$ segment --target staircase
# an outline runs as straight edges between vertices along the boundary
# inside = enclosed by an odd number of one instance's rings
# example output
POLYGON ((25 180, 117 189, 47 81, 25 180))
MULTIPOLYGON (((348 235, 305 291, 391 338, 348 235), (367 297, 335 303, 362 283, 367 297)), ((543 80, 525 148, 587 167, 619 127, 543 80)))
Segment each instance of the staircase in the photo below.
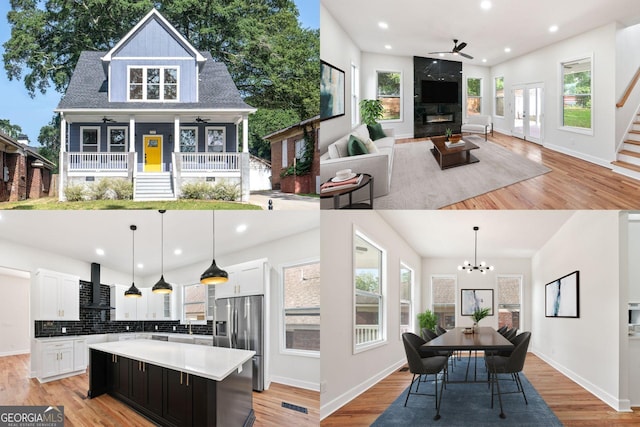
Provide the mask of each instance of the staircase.
POLYGON ((640 114, 638 114, 630 129, 627 133, 623 144, 617 155, 617 160, 612 163, 614 171, 633 178, 640 180, 640 114))
POLYGON ((134 200, 175 200, 175 196, 173 190, 172 178, 170 173, 166 172, 167 173, 139 173, 136 178, 134 192, 134 200))

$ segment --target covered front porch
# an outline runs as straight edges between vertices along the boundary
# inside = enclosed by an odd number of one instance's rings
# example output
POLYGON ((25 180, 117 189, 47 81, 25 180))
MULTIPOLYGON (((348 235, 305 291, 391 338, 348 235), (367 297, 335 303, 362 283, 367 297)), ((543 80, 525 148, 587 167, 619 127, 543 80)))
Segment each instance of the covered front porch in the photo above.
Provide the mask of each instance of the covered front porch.
POLYGON ((138 112, 105 110, 88 112, 78 111, 61 113, 61 138, 59 199, 65 200, 64 190, 66 186, 90 183, 106 178, 127 179, 134 185, 134 200, 175 199, 180 197, 182 186, 187 183, 201 181, 213 184, 222 181, 238 185, 242 202, 249 199, 249 183, 248 114, 253 111, 178 111, 138 112), (239 140, 241 124, 243 130, 242 145, 239 140))

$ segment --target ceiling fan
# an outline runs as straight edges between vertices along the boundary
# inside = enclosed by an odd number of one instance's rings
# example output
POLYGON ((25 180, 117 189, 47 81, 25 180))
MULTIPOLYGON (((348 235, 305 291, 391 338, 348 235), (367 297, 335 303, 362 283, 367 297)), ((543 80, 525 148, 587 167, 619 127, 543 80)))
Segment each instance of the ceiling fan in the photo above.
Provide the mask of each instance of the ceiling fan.
POLYGON ((108 123, 115 122, 115 120, 108 118, 106 116, 102 118, 103 123, 108 123))
POLYGON ((473 57, 467 54, 460 52, 463 49, 467 46, 467 43, 463 42, 458 45, 458 41, 457 39, 453 39, 454 43, 454 47, 451 51, 439 52, 429 52, 429 54, 440 54, 449 53, 455 55, 459 55, 469 59, 473 59, 473 57))
POLYGON ((209 122, 209 119, 204 119, 198 116, 195 120, 197 123, 205 123, 209 122))

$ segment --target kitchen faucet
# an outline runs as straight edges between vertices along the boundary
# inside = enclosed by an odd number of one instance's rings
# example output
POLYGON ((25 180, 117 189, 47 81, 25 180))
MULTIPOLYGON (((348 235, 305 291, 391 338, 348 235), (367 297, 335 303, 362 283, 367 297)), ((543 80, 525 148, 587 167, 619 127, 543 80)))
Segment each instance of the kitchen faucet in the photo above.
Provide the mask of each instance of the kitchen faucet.
POLYGON ((189 319, 187 319, 189 331, 188 332, 191 336, 193 333, 191 327, 191 320, 189 319))

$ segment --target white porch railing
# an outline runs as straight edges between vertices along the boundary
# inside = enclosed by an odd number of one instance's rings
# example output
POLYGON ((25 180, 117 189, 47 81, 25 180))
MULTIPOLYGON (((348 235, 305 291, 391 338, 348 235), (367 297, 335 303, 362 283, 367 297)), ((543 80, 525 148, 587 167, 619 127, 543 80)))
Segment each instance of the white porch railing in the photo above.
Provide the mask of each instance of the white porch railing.
POLYGON ((69 171, 128 171, 129 163, 129 153, 93 153, 82 152, 78 153, 68 153, 68 163, 69 171))
POLYGON ((376 325, 356 325, 355 330, 355 336, 356 344, 361 344, 376 341, 380 339, 380 326, 376 325))
POLYGON ((208 172, 212 171, 221 172, 235 172, 240 171, 240 157, 241 153, 175 153, 180 156, 181 172, 208 172))

